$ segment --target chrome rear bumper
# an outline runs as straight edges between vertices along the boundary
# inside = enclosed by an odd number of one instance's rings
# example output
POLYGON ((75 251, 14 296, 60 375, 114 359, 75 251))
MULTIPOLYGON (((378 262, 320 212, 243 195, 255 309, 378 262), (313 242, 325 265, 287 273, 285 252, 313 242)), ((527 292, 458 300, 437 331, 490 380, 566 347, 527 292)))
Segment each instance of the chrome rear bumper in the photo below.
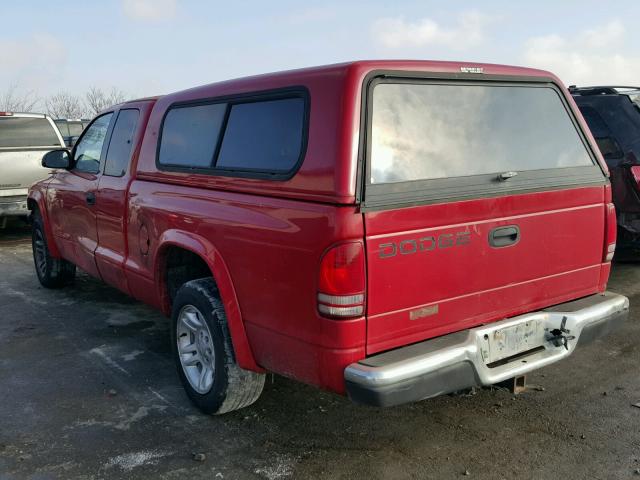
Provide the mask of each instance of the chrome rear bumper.
POLYGON ((348 366, 344 373, 348 395, 354 402, 379 406, 392 406, 428 398, 475 386, 494 384, 548 365, 568 356, 580 345, 607 334, 622 323, 628 315, 629 300, 621 295, 607 292, 590 296, 546 309, 429 340, 370 357, 348 366), (545 339, 542 345, 521 354, 493 362, 488 339, 516 325, 522 325, 533 322, 542 327, 545 339), (563 323, 568 339, 566 346, 558 343, 558 339, 551 332, 560 328, 563 323))

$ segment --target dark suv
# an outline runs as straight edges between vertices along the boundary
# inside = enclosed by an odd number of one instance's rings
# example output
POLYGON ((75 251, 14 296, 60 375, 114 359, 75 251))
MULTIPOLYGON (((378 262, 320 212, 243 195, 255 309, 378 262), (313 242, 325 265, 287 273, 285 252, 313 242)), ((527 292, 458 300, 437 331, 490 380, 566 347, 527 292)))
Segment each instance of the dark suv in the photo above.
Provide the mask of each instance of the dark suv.
POLYGON ((614 202, 617 212, 618 234, 616 257, 627 258, 640 252, 640 87, 617 87, 613 86, 579 87, 571 86, 569 89, 589 126, 606 161, 610 171, 614 202))

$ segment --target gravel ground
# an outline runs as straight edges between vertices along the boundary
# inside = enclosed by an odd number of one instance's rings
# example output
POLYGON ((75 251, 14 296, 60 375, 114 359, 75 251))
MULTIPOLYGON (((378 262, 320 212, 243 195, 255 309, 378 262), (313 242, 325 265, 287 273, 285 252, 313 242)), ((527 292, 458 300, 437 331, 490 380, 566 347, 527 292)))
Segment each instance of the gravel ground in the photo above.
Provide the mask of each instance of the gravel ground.
POLYGON ((640 264, 615 264, 609 289, 631 296, 631 317, 622 330, 579 350, 567 360, 528 376, 529 390, 517 397, 501 389, 482 389, 472 395, 444 397, 396 408, 382 409, 355 406, 343 398, 279 377, 269 378, 261 399, 249 408, 220 417, 205 417, 191 406, 181 388, 170 355, 168 321, 158 313, 82 273, 74 286, 55 292, 40 288, 33 269, 28 229, 14 225, 0 233, 0 480, 23 479, 163 478, 252 479, 320 478, 343 479, 549 478, 580 479, 640 478, 640 409, 631 405, 640 401, 640 297, 640 264))

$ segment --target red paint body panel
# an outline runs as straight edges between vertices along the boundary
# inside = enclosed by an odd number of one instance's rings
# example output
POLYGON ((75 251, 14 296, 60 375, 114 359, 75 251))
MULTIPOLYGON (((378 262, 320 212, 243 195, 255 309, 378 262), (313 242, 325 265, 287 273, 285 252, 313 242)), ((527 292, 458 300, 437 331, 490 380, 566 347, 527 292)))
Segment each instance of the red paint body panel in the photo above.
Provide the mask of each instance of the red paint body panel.
POLYGON ((244 192, 267 196, 282 196, 304 200, 338 203, 353 203, 355 187, 355 164, 352 160, 352 136, 348 134, 348 145, 336 140, 336 135, 343 132, 343 125, 347 118, 350 123, 345 127, 350 130, 352 117, 343 109, 359 110, 359 104, 350 97, 344 97, 345 77, 349 70, 343 65, 265 75, 229 81, 196 88, 162 97, 155 105, 143 143, 138 170, 138 178, 142 179, 176 183, 182 185, 244 192), (174 103, 221 96, 285 88, 293 86, 304 86, 309 90, 311 101, 309 128, 311 132, 304 161, 297 174, 288 181, 278 181, 190 174, 186 173, 159 171, 156 167, 156 150, 161 123, 167 108, 174 103))
MULTIPOLYGON (((605 208, 611 189, 602 185, 393 209, 362 212, 358 197, 358 165, 363 83, 367 74, 379 70, 449 73, 459 79, 461 66, 483 67, 485 74, 549 78, 561 85, 549 72, 504 66, 446 62, 366 61, 264 75, 204 86, 116 108, 141 108, 130 173, 120 178, 80 178, 72 172, 57 172, 48 187, 42 182, 33 188, 31 198, 38 201, 38 192, 46 192, 47 222, 62 256, 126 292, 168 314, 171 309, 165 279, 166 253, 174 246, 196 253, 207 263, 217 283, 226 311, 239 366, 258 371, 268 370, 341 393, 344 389, 343 368, 373 353, 537 309, 604 290, 610 267, 602 258, 605 235, 605 208), (298 172, 288 180, 278 181, 162 171, 155 165, 161 123, 170 104, 288 87, 306 87, 310 97, 309 139, 306 154, 298 172), (366 316, 347 320, 326 319, 317 311, 318 271, 323 253, 333 245, 345 241, 365 241, 367 258, 366 316), (468 232, 470 241, 465 245, 385 259, 379 257, 381 243, 459 232, 468 232), (486 236, 493 227, 516 224, 521 229, 521 239, 514 247, 491 249, 486 236), (98 207, 89 213, 80 204, 80 194, 95 189, 98 207), (410 315, 422 309, 430 315, 410 315)), ((579 113, 577 118, 591 145, 595 144, 579 113)), ((566 97, 571 109, 578 111, 570 96, 566 97)))
POLYGON ((46 194, 47 186, 49 179, 35 183, 31 188, 30 187, 28 201, 30 210, 34 210, 37 208, 43 220, 45 231, 46 239, 50 254, 54 258, 61 258, 61 254, 59 250, 54 236, 52 230, 52 226, 47 208, 46 194))
POLYGON ((549 305, 598 291, 604 232, 604 188, 598 187, 562 190, 423 206, 365 214, 369 266, 368 353, 373 353, 439 335, 447 331, 463 329, 471 325, 528 312, 543 305, 549 305), (390 257, 381 257, 383 244, 423 238, 434 238, 459 232, 468 233, 469 243, 390 257), (521 239, 514 245, 501 248, 490 247, 487 239, 491 229, 512 225, 519 226, 521 239), (410 319, 413 311, 433 306, 426 316, 410 319))
MULTIPOLYGON (((135 180, 130 191, 129 243, 131 247, 128 264, 129 283, 136 289, 134 275, 148 279, 136 296, 142 298, 155 287, 157 296, 164 290, 156 269, 161 261, 163 245, 182 245, 208 261, 215 275, 221 270, 213 265, 223 260, 232 282, 244 325, 257 363, 265 368, 295 377, 303 375, 312 383, 318 382, 324 370, 323 365, 317 364, 314 372, 302 372, 287 360, 282 349, 272 347, 274 335, 282 337, 279 341, 304 342, 308 348, 301 348, 300 365, 308 364, 323 349, 364 351, 365 319, 339 323, 321 317, 316 313, 317 269, 324 250, 333 243, 344 240, 361 239, 363 234, 361 217, 354 207, 343 207, 265 197, 256 202, 256 196, 135 180), (148 231, 151 242, 149 255, 142 255, 137 246, 137 233, 143 224, 148 231), (191 239, 176 238, 178 233, 191 239), (265 335, 254 333, 258 331, 268 331, 265 335)), ((228 315, 234 303, 223 296, 228 315)))
POLYGON ((87 205, 86 198, 87 193, 95 193, 98 183, 98 175, 88 173, 71 171, 69 172, 61 172, 54 174, 47 186, 47 201, 52 229, 55 240, 61 255, 91 275, 100 278, 95 259, 94 254, 98 241, 95 210, 87 205))

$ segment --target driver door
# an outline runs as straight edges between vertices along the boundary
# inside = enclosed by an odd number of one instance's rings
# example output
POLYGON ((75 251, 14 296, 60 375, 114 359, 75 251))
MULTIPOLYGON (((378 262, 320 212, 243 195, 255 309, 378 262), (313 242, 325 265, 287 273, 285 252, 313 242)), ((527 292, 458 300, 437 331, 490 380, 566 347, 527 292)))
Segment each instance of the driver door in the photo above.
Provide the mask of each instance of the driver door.
POLYGON ((100 278, 94 256, 98 240, 95 206, 97 185, 105 153, 105 147, 113 113, 106 113, 93 121, 82 135, 72 151, 72 167, 69 171, 58 171, 48 186, 48 202, 51 207, 50 215, 53 231, 62 254, 65 258, 91 275, 100 278))

